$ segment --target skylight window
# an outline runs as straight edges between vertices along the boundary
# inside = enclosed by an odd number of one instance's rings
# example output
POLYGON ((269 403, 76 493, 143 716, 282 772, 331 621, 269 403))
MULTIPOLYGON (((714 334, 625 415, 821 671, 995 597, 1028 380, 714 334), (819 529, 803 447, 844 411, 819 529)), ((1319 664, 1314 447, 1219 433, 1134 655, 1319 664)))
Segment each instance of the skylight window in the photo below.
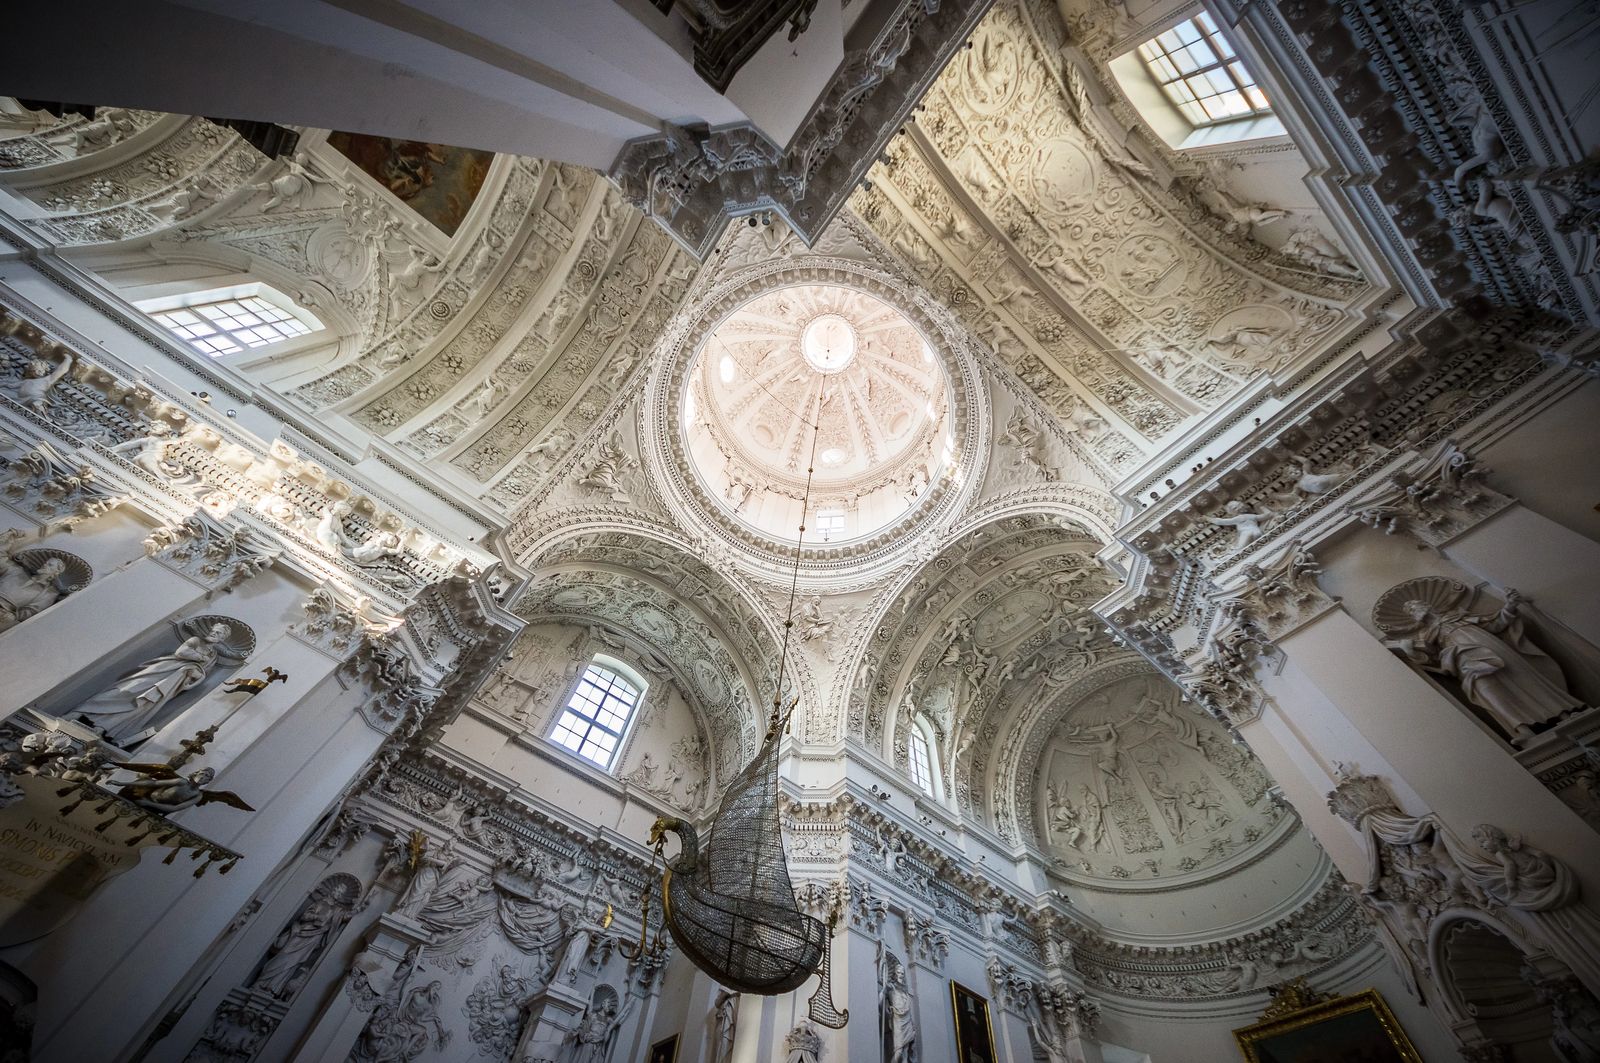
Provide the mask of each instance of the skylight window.
POLYGON ((1221 33, 1209 13, 1203 12, 1166 30, 1138 47, 1138 53, 1164 94, 1192 125, 1199 127, 1270 114, 1272 109, 1266 96, 1226 38, 1221 33))
POLYGON ((311 328, 295 316, 256 294, 237 298, 220 299, 167 310, 151 311, 150 316, 200 353, 214 357, 269 345, 309 333, 311 328))

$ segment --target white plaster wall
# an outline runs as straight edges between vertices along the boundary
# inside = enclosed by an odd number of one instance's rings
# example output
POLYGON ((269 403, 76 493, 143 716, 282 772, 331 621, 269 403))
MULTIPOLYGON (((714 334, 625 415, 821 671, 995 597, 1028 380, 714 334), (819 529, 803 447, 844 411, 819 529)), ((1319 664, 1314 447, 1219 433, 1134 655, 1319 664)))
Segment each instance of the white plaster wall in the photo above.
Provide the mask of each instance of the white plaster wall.
POLYGON ((1171 944, 1215 939, 1261 925, 1275 915, 1280 915, 1316 888, 1328 872, 1320 847, 1302 830, 1296 830, 1281 846, 1261 858, 1215 882, 1195 888, 1116 893, 1069 885, 1060 886, 1072 906, 1103 932, 1119 940, 1152 944, 1171 944))

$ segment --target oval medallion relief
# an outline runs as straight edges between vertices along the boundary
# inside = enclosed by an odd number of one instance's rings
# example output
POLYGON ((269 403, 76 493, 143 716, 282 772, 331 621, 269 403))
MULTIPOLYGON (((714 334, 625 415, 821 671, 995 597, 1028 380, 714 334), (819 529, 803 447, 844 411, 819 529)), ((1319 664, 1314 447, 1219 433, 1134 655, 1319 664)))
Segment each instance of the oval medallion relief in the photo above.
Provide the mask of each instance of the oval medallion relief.
POLYGON ((1029 161, 1028 176, 1034 200, 1042 210, 1060 214, 1090 196, 1094 186, 1094 170, 1088 155, 1073 141, 1059 137, 1046 140, 1034 151, 1029 161))

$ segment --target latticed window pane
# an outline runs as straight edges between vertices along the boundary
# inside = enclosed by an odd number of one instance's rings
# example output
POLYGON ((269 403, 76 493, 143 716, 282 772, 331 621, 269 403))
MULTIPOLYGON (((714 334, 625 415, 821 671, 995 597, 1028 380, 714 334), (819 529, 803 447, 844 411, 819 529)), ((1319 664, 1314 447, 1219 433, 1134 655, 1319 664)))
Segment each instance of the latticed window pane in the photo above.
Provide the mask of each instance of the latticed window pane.
POLYGON ((618 673, 599 664, 591 664, 579 681, 550 736, 556 743, 606 769, 610 768, 621 739, 637 706, 641 691, 618 673))
POLYGON ((1232 119, 1268 114, 1271 110, 1268 99, 1208 13, 1200 13, 1139 46, 1138 53, 1170 101, 1195 126, 1205 126, 1232 119))
POLYGON ((825 541, 844 533, 847 514, 841 510, 820 510, 816 515, 815 522, 817 530, 825 541))
POLYGON ((179 309, 152 312, 151 317, 203 355, 217 356, 265 346, 309 333, 312 329, 295 316, 257 295, 219 300, 179 309))
POLYGON ((933 774, 931 750, 926 735, 920 727, 912 726, 909 740, 909 749, 910 773, 915 784, 927 794, 933 795, 933 774))

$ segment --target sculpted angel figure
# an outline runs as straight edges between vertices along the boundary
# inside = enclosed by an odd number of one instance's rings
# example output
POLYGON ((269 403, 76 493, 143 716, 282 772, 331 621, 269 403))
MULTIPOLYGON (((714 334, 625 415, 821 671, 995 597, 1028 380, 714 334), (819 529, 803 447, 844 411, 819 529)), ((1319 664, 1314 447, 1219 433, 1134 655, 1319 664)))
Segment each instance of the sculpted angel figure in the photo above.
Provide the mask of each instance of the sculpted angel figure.
POLYGON ((1052 817, 1051 822, 1052 829, 1065 840, 1069 846, 1081 850, 1085 839, 1085 832, 1078 812, 1067 798, 1059 798, 1051 804, 1052 817))
POLYGON ((1274 331, 1262 327, 1246 325, 1227 330, 1212 337, 1209 342, 1226 356, 1250 366, 1260 365, 1273 357, 1273 344, 1276 337, 1274 331))
POLYGON ((1536 910, 1557 907, 1575 896, 1570 874, 1546 853, 1523 843, 1521 836, 1514 836, 1491 824, 1480 824, 1472 830, 1472 838, 1490 858, 1487 862, 1467 860, 1463 868, 1469 881, 1490 898, 1501 905, 1536 910))
POLYGON ((428 278, 442 270, 444 265, 439 257, 431 253, 420 253, 410 248, 409 256, 403 265, 390 272, 390 312, 392 316, 401 316, 406 309, 419 301, 428 278))
POLYGON ((165 765, 121 764, 121 768, 147 775, 144 779, 122 785, 117 792, 142 807, 164 814, 169 814, 193 806, 219 801, 244 811, 255 811, 232 791, 209 790, 204 788, 215 779, 215 770, 205 766, 184 777, 165 765))
POLYGON ((1581 701, 1569 692, 1560 665, 1527 639, 1519 613, 1522 597, 1514 590, 1507 590, 1504 607, 1495 614, 1481 615, 1462 609, 1435 606, 1424 600, 1407 601, 1403 610, 1413 623, 1403 637, 1386 641, 1386 645, 1425 668, 1457 679, 1468 701, 1489 713, 1521 745, 1533 737, 1535 728, 1583 707, 1581 701))
POLYGON ((799 612, 802 641, 808 642, 814 639, 828 637, 834 622, 823 615, 822 601, 819 595, 813 595, 802 602, 799 612))
POLYGON ((1014 448, 1017 452, 1022 464, 1039 475, 1050 479, 1056 472, 1046 464, 1041 433, 1030 424, 1019 410, 1010 420, 1000 438, 1002 442, 1014 448))
POLYGON ((301 200, 310 195, 318 183, 330 183, 325 179, 315 174, 305 165, 306 157, 303 152, 285 160, 284 170, 269 181, 257 186, 255 190, 270 195, 267 201, 261 208, 263 213, 269 213, 283 205, 298 206, 301 200))
POLYGON ((752 485, 735 474, 732 478, 725 492, 725 497, 735 514, 739 513, 748 501, 752 492, 752 485))
MULTIPOLYGON (((1332 490, 1356 471, 1354 466, 1343 463, 1330 467, 1326 471, 1319 473, 1312 472, 1310 464, 1305 458, 1293 458, 1288 464, 1299 470, 1299 474, 1294 483, 1294 491, 1307 495, 1320 495, 1332 490)), ((1297 495, 1283 495, 1284 500, 1298 501, 1297 495)))
POLYGON ((425 849, 418 859, 416 869, 404 893, 396 905, 395 914, 414 920, 437 891, 445 875, 463 862, 454 852, 454 838, 448 835, 437 848, 425 849))
POLYGON ((1221 163, 1209 167, 1211 174, 1210 191, 1220 209, 1219 214, 1226 219, 1223 230, 1230 233, 1240 232, 1247 237, 1252 235, 1254 226, 1268 224, 1286 218, 1292 213, 1288 210, 1270 207, 1264 204, 1251 202, 1234 193, 1226 184, 1228 170, 1236 168, 1237 164, 1221 163))
POLYGON ((346 552, 350 559, 359 565, 370 565, 402 552, 400 536, 392 532, 381 530, 375 530, 360 544, 349 548, 346 552))
POLYGON ((59 582, 66 568, 65 563, 59 558, 52 557, 43 561, 31 572, 10 553, 0 553, 0 632, 6 631, 58 601, 64 595, 59 582))
POLYGON ((166 706, 181 694, 199 684, 224 655, 232 657, 227 644, 234 631, 226 624, 216 623, 203 635, 191 635, 171 652, 151 659, 78 707, 74 713, 102 732, 110 742, 119 746, 149 737, 143 733, 153 726, 166 706))
POLYGON ((928 472, 925 466, 919 464, 912 469, 907 476, 904 494, 908 502, 915 502, 927 488, 930 482, 928 472))
POLYGON ((20 404, 37 413, 43 413, 47 405, 49 392, 69 371, 73 363, 73 355, 69 352, 64 352, 60 362, 53 366, 43 358, 31 359, 23 369, 17 387, 17 400, 20 404))
POLYGON ((1219 829, 1231 822, 1232 817, 1223 807, 1221 796, 1215 789, 1199 780, 1193 780, 1184 795, 1184 804, 1199 814, 1207 831, 1219 829))
POLYGON ((145 435, 131 439, 110 448, 110 452, 122 456, 132 464, 162 481, 182 474, 182 468, 167 462, 166 457, 169 448, 178 441, 173 437, 173 427, 165 420, 151 421, 145 435))
POLYGON ((558 429, 556 431, 529 449, 528 454, 533 455, 547 454, 551 455, 558 454, 571 444, 572 438, 570 434, 564 430, 558 429))
POLYGON ((620 477, 637 463, 635 459, 624 450, 618 437, 613 436, 600 444, 597 450, 595 460, 586 473, 579 481, 580 485, 611 493, 614 501, 626 501, 627 496, 620 477))
POLYGON ((1319 272, 1339 277, 1357 279, 1361 277, 1361 272, 1332 241, 1313 228, 1302 228, 1291 234, 1282 247, 1283 253, 1298 259, 1319 272))
POLYGON ((1099 851, 1109 847, 1106 835, 1105 810, 1098 797, 1086 783, 1081 788, 1081 813, 1083 838, 1091 850, 1099 851))
POLYGON ((1205 519, 1213 525, 1236 528, 1236 537, 1232 549, 1237 550, 1243 549, 1262 535, 1264 531, 1264 524, 1270 521, 1272 515, 1267 512, 1250 512, 1242 500, 1234 499, 1225 504, 1223 516, 1209 516, 1205 519))
POLYGON ((76 154, 80 155, 107 147, 135 133, 135 124, 124 108, 104 108, 97 113, 96 117, 73 128, 73 141, 76 154))

